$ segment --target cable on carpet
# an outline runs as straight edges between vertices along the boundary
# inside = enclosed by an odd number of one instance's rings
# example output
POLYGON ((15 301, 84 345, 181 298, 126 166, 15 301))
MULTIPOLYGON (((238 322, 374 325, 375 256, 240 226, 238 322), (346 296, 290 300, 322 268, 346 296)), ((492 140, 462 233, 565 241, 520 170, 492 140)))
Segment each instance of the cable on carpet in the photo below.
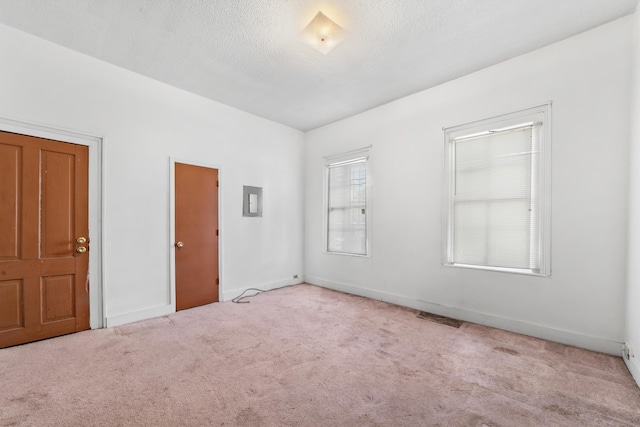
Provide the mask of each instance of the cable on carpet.
POLYGON ((283 286, 267 290, 260 289, 256 288, 248 288, 243 291, 240 295, 232 299, 233 304, 234 303, 250 303, 250 301, 245 301, 246 298, 249 298, 254 297, 262 293, 268 292, 281 289, 292 286, 295 286, 293 285, 286 285, 284 286, 283 286), (244 294, 249 291, 255 291, 256 293, 252 295, 244 295, 244 294))

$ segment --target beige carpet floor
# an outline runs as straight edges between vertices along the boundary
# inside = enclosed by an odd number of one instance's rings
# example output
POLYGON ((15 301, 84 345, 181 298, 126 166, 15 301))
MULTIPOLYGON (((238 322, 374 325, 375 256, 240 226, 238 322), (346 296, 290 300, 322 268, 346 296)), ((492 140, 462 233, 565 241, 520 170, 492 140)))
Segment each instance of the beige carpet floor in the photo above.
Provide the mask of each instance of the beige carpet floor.
POLYGON ((218 303, 120 327, 85 332, 0 350, 0 426, 449 426, 640 426, 640 391, 627 370, 622 359, 464 322, 459 329, 420 318, 417 311, 304 284, 251 297, 249 304, 218 303))

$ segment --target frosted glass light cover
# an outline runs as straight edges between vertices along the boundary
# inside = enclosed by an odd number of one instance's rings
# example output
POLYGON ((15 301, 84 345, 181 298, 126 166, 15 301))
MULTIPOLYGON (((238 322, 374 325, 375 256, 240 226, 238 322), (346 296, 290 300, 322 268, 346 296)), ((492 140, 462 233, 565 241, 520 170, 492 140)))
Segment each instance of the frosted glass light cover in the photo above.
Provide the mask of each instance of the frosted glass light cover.
POLYGON ((330 19, 321 12, 318 13, 302 32, 302 37, 304 42, 324 54, 326 54, 345 39, 348 33, 348 32, 330 19))

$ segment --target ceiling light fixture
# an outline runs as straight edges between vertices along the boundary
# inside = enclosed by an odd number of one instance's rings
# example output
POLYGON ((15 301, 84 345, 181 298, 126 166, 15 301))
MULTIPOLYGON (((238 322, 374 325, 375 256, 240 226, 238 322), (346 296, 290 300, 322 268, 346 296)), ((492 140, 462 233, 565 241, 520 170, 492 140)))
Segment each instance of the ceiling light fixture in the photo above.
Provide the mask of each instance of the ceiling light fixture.
POLYGON ((320 11, 307 26, 302 32, 302 36, 305 43, 319 51, 326 54, 341 42, 343 41, 348 33, 345 29, 341 27, 326 16, 320 11))

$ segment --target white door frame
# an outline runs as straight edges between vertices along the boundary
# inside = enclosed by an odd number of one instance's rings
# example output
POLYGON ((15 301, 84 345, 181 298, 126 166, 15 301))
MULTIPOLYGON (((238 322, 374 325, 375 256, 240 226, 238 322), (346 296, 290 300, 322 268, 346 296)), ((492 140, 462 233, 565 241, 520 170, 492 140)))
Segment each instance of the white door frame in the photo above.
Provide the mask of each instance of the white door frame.
MULTIPOLYGON (((178 163, 209 168, 218 170, 218 182, 222 183, 222 168, 218 165, 211 164, 203 162, 187 160, 171 157, 169 159, 170 164, 169 201, 169 263, 170 293, 169 297, 172 312, 176 312, 176 302, 175 253, 176 255, 175 240, 175 164, 178 163)), ((222 188, 221 183, 218 187, 218 228, 219 232, 218 239, 218 264, 219 288, 218 301, 224 301, 223 296, 223 230, 223 221, 222 196, 221 197, 222 188)))
POLYGON ((103 149, 104 138, 71 130, 59 129, 47 126, 23 121, 0 117, 0 131, 9 132, 87 146, 89 147, 89 233, 91 240, 91 249, 89 253, 90 303, 90 328, 95 329, 105 327, 106 323, 105 315, 106 311, 103 282, 104 278, 104 254, 103 250, 104 238, 104 226, 103 222, 104 214, 104 202, 103 149))

